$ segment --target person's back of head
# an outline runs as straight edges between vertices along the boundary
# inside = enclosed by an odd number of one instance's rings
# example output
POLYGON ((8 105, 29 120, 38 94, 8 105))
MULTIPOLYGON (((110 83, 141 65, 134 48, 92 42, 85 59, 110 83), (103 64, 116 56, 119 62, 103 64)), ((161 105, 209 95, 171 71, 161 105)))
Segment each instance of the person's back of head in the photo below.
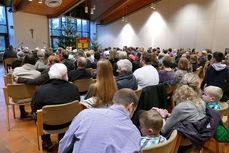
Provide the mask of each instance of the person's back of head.
POLYGON ((189 70, 189 61, 185 58, 180 58, 178 64, 178 69, 183 70, 189 70))
POLYGON ((119 52, 119 56, 118 54, 119 58, 120 59, 126 59, 127 57, 127 52, 126 51, 123 51, 119 52))
POLYGON ((85 57, 80 57, 77 62, 78 69, 79 68, 86 68, 87 64, 87 61, 85 57))
POLYGON ((125 73, 132 72, 132 63, 127 59, 121 59, 123 60, 119 60, 117 63, 118 69, 119 72, 120 70, 119 74, 121 71, 121 74, 125 73))
POLYGON ((52 55, 48 57, 48 65, 50 66, 56 63, 59 63, 60 61, 59 57, 55 56, 56 55, 52 55))
POLYGON ((36 61, 36 60, 33 54, 26 54, 23 60, 22 65, 24 64, 28 64, 35 65, 36 61))
POLYGON ((152 136, 158 136, 160 131, 161 131, 161 129, 163 125, 163 119, 161 115, 155 110, 147 110, 149 111, 145 111, 141 113, 139 117, 140 127, 141 132, 143 136, 149 135, 152 136))
POLYGON ((100 59, 100 53, 99 52, 95 52, 94 57, 97 61, 100 59))
POLYGON ((216 63, 223 62, 221 61, 225 58, 224 57, 223 53, 217 51, 213 53, 213 57, 216 63))
POLYGON ((22 61, 25 55, 24 52, 20 51, 18 52, 17 53, 17 59, 21 61, 22 61))
POLYGON ((151 65, 153 60, 153 58, 152 54, 147 52, 143 52, 142 54, 142 58, 141 56, 143 62, 145 63, 143 64, 150 65, 151 65))
POLYGON ((171 57, 169 55, 165 55, 163 58, 162 64, 163 62, 164 67, 168 68, 171 67, 171 62, 172 64, 171 59, 171 57))
POLYGON ((120 105, 124 105, 122 106, 126 107, 132 103, 133 103, 134 108, 136 108, 138 104, 138 98, 134 91, 132 89, 124 88, 119 90, 114 94, 114 96, 112 100, 113 104, 120 105))
POLYGON ((222 89, 216 86, 209 86, 205 88, 204 91, 205 95, 204 97, 203 95, 203 100, 206 102, 214 103, 215 102, 219 102, 223 95, 223 93, 222 89), (210 96, 206 98, 205 96, 206 96, 210 96))
POLYGON ((194 104, 196 107, 196 108, 200 109, 205 108, 205 106, 202 101, 201 98, 201 92, 199 87, 200 83, 200 79, 198 75, 194 73, 186 73, 182 78, 182 79, 179 84, 176 90, 174 98, 177 103, 186 102, 194 104))
POLYGON ((62 50, 62 55, 63 59, 68 59, 69 53, 67 50, 62 50))
POLYGON ((56 79, 68 81, 67 70, 67 68, 64 64, 60 63, 56 63, 52 65, 48 73, 49 74, 49 78, 52 79, 56 79))

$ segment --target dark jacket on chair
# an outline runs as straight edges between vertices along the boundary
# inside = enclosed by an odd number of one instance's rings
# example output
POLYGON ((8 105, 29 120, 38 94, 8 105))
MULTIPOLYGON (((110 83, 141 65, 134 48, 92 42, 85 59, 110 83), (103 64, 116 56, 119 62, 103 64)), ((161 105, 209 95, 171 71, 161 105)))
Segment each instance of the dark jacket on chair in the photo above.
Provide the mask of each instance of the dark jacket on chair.
POLYGON ((138 88, 137 83, 135 76, 131 73, 130 72, 128 73, 122 74, 116 77, 115 78, 118 89, 127 88, 129 88, 135 90, 138 88))
POLYGON ((91 72, 85 69, 77 69, 75 70, 70 72, 68 76, 69 77, 69 81, 74 82, 72 81, 83 79, 87 79, 92 78, 91 72))

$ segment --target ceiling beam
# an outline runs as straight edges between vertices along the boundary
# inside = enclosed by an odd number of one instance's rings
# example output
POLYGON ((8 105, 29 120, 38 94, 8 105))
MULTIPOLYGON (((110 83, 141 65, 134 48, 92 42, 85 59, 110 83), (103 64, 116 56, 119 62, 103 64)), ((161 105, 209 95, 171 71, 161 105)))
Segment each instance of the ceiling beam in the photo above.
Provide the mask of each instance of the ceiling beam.
POLYGON ((98 21, 105 17, 106 15, 110 14, 113 10, 117 8, 126 2, 128 0, 119 0, 119 1, 110 7, 111 8, 106 9, 106 11, 96 18, 95 21, 98 21))
POLYGON ((31 3, 27 0, 17 0, 15 3, 14 10, 16 11, 20 11, 27 7, 28 3, 29 4, 31 3))
POLYGON ((156 0, 129 0, 125 2, 121 5, 121 6, 115 9, 108 14, 103 18, 100 20, 100 24, 107 24, 122 17, 123 16, 124 16, 136 11, 141 8, 150 4, 155 1, 158 1, 156 0))

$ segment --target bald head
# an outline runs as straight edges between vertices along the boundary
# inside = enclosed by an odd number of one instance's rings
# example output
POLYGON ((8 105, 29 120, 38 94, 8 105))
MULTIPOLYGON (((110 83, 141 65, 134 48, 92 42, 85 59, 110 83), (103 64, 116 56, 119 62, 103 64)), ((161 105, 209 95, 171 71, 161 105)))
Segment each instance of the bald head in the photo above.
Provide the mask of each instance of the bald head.
POLYGON ((78 60, 77 64, 78 68, 85 68, 87 64, 87 62, 86 58, 82 57, 81 56, 78 60))

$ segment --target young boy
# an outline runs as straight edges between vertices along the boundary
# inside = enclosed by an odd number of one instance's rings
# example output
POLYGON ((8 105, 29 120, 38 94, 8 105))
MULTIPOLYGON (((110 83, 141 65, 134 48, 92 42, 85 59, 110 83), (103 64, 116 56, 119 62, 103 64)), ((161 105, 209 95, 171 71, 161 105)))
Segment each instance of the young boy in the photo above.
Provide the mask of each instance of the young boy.
POLYGON ((206 102, 206 106, 210 107, 210 108, 218 110, 219 108, 220 110, 220 102, 219 102, 223 95, 223 92, 221 88, 214 86, 209 86, 205 88, 204 91, 204 95, 202 97, 205 102, 206 102))
POLYGON ((160 131, 163 125, 163 119, 161 115, 155 110, 150 110, 142 113, 141 114, 139 118, 140 125, 140 129, 142 134, 141 142, 141 146, 140 150, 142 150, 142 148, 152 146, 156 144, 158 144, 166 141, 166 138, 165 138, 159 134, 160 131))

